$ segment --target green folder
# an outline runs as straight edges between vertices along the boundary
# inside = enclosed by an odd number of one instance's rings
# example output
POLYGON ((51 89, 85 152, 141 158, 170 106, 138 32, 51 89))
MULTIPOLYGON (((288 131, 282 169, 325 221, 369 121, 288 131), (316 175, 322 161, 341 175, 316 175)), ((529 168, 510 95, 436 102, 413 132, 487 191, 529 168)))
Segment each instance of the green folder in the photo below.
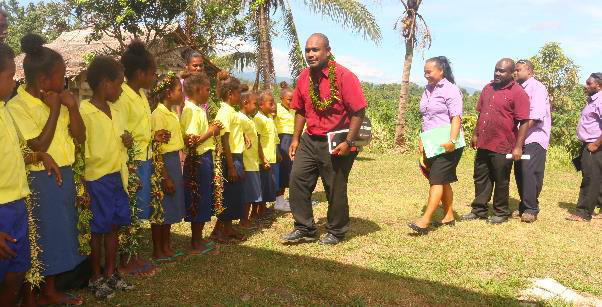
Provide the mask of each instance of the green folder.
MULTIPOLYGON (((431 158, 445 153, 445 149, 440 145, 448 142, 450 137, 451 129, 451 124, 447 124, 442 126, 429 130, 420 134, 420 136, 423 146, 424 151, 427 158, 431 158)), ((465 147, 466 143, 465 144, 464 134, 461 128, 455 144, 456 149, 458 148, 465 147)))

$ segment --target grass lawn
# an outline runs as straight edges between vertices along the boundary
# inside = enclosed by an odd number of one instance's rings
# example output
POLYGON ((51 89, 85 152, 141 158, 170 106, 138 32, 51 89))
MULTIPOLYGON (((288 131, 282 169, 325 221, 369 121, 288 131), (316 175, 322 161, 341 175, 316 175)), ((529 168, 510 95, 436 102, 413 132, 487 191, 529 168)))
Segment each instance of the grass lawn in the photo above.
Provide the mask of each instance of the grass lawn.
MULTIPOLYGON (((357 306, 380 305, 486 305, 507 306, 518 305, 517 292, 527 286, 530 278, 551 277, 571 288, 594 295, 602 296, 602 222, 580 223, 565 221, 564 216, 575 207, 581 175, 567 167, 547 168, 543 192, 540 198, 542 210, 536 223, 527 225, 514 219, 503 225, 491 226, 479 221, 458 223, 455 228, 443 227, 425 236, 417 237, 412 234, 406 224, 421 214, 428 192, 428 183, 419 172, 414 155, 381 155, 363 154, 353 168, 349 184, 350 230, 346 241, 334 247, 327 247, 315 244, 284 246, 279 243, 278 238, 292 229, 292 216, 280 216, 270 228, 257 231, 244 244, 221 246, 221 255, 190 256, 173 265, 166 265, 155 277, 130 279, 138 287, 131 292, 121 293, 108 302, 112 305, 193 306, 218 305, 350 305, 357 306)), ((466 152, 458 169, 459 182, 454 184, 455 208, 458 215, 470 212, 469 205, 474 195, 472 176, 473 152, 466 152)), ((321 203, 315 208, 315 218, 323 232, 327 207, 322 188, 318 186, 313 197, 321 203)), ((176 245, 179 250, 188 250, 189 226, 183 223, 174 227, 176 245)), ((511 205, 516 209, 518 196, 514 183, 511 188, 511 205)), ((102 305, 87 293, 82 293, 89 305, 102 305)))

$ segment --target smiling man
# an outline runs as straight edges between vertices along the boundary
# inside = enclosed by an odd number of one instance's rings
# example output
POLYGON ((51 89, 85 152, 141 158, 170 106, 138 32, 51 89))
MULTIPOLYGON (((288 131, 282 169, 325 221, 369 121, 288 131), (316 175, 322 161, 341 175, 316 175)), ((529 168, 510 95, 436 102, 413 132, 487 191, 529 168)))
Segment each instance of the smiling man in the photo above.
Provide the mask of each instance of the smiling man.
POLYGON ((463 216, 461 220, 472 220, 488 218, 488 204, 493 191, 493 216, 487 220, 491 224, 500 224, 506 222, 511 213, 508 206, 509 194, 509 183, 512 164, 512 160, 517 161, 521 159, 524 143, 528 128, 530 104, 529 98, 521 86, 513 80, 515 65, 513 60, 505 58, 497 62, 494 73, 494 80, 484 87, 477 103, 476 109, 479 114, 472 140, 472 147, 477 149, 474 165, 475 198, 472 204, 472 212, 463 216), (507 159, 506 154, 511 154, 513 159, 507 159))
POLYGON ((366 103, 359 80, 352 72, 334 61, 328 39, 324 34, 317 33, 310 36, 305 46, 305 57, 310 67, 300 73, 290 106, 296 110, 294 131, 289 151, 293 164, 290 176, 289 198, 291 210, 295 221, 295 230, 281 239, 286 244, 312 242, 317 240, 318 236, 314 221, 311 200, 311 196, 319 177, 321 177, 328 201, 328 209, 326 229, 328 233, 319 241, 323 244, 336 244, 343 240, 349 224, 349 210, 347 194, 348 176, 358 152, 351 152, 363 119, 366 103), (346 140, 337 146, 331 155, 328 148, 326 133, 349 128, 346 140), (302 134, 304 126, 307 122, 307 131, 302 134))

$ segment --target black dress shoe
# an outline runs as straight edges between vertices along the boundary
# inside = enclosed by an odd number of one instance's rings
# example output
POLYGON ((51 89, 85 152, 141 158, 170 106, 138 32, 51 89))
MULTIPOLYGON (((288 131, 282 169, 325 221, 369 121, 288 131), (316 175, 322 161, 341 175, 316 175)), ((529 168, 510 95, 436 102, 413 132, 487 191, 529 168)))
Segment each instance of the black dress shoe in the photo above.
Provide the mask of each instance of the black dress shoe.
POLYGON ((508 222, 508 217, 494 216, 493 216, 488 219, 487 223, 494 225, 496 225, 508 222))
POLYGON ((456 222, 455 220, 452 220, 447 222, 435 221, 431 222, 431 225, 434 227, 448 226, 451 227, 455 226, 456 222))
POLYGON ((281 242, 284 244, 288 244, 307 243, 314 242, 318 239, 316 235, 312 235, 302 231, 298 230, 294 230, 294 231, 286 235, 281 238, 281 242))
POLYGON ((471 212, 471 213, 464 215, 461 216, 460 219, 462 221, 482 220, 486 220, 487 219, 486 217, 482 217, 475 214, 471 212))
POLYGON ((409 227, 417 233, 421 235, 425 235, 426 234, 431 230, 429 227, 423 228, 418 226, 414 223, 409 223, 408 226, 409 227))
POLYGON ((335 245, 341 242, 343 238, 339 238, 334 235, 330 233, 328 233, 322 237, 319 242, 320 244, 327 245, 335 245))

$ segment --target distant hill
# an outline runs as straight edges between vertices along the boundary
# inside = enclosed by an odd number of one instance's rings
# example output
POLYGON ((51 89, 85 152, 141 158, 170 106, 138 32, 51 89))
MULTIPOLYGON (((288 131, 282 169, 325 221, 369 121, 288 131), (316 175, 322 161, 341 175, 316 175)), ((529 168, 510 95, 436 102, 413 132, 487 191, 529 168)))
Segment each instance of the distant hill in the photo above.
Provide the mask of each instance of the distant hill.
MULTIPOLYGON (((241 78, 240 79, 251 83, 255 81, 256 76, 255 72, 250 72, 246 71, 244 72, 237 71, 233 73, 237 78, 241 78)), ((292 84, 292 79, 289 77, 276 76, 276 83, 283 82, 281 81, 286 81, 289 85, 292 84)), ((470 87, 468 87, 460 85, 459 86, 464 89, 471 95, 475 92, 479 91, 480 90, 470 87)), ((418 85, 418 86, 423 87, 422 85, 418 85)))

